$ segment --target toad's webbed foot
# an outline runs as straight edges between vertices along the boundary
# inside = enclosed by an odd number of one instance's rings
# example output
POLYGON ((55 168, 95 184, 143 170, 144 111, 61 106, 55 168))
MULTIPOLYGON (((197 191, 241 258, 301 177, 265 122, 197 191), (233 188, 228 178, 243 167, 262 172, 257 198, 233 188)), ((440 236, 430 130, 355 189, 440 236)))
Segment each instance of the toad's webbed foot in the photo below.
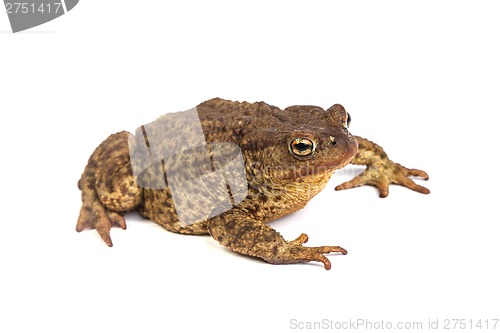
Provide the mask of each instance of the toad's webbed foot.
POLYGON ((119 213, 111 211, 103 206, 97 198, 93 200, 89 200, 82 205, 76 228, 78 232, 88 228, 95 229, 108 246, 113 246, 110 235, 110 230, 112 226, 117 226, 123 229, 126 229, 126 225, 124 217, 119 213))
POLYGON ((424 171, 416 169, 410 169, 403 166, 390 160, 382 148, 372 142, 362 138, 356 137, 359 147, 358 152, 351 163, 359 165, 366 165, 367 167, 365 171, 351 180, 337 186, 335 190, 342 190, 367 185, 371 185, 378 188, 382 198, 387 197, 389 193, 389 185, 394 184, 401 185, 420 193, 427 194, 431 193, 428 189, 415 183, 410 177, 413 176, 420 177, 425 180, 429 179, 428 174, 424 171))

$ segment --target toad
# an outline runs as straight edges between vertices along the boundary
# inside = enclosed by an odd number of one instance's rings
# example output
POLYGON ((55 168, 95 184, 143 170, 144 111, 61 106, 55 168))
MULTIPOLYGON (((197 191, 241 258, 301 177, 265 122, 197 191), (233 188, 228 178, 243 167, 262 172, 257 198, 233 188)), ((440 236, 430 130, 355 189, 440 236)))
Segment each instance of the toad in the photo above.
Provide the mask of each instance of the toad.
POLYGON ((107 246, 113 246, 109 233, 112 226, 126 228, 124 213, 136 210, 142 216, 155 222, 170 231, 182 234, 208 234, 222 245, 240 254, 257 257, 274 264, 284 264, 314 261, 321 262, 328 271, 332 266, 325 254, 332 253, 348 254, 346 250, 338 246, 307 247, 308 235, 302 234, 293 240, 286 240, 267 223, 303 208, 307 202, 323 189, 335 171, 349 164, 366 165, 366 170, 351 180, 337 186, 336 191, 366 185, 377 186, 381 197, 388 196, 390 184, 398 184, 427 195, 430 190, 415 183, 410 177, 415 176, 428 180, 427 172, 407 168, 390 160, 382 148, 373 142, 349 133, 350 116, 341 105, 336 104, 326 110, 316 106, 293 106, 281 109, 263 102, 251 103, 230 101, 217 98, 207 101, 188 111, 167 114, 152 122, 137 129, 135 135, 125 132, 114 133, 98 146, 91 156, 78 184, 82 194, 82 205, 76 231, 94 227, 107 246))

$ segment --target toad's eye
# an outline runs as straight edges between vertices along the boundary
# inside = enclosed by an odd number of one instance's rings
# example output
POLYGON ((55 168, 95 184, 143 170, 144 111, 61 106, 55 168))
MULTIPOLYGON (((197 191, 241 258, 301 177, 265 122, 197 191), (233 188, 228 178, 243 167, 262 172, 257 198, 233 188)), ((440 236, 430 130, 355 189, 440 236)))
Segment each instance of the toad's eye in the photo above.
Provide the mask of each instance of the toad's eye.
POLYGON ((294 154, 298 156, 307 156, 313 153, 315 149, 315 145, 313 141, 309 139, 305 138, 295 138, 290 144, 290 151, 294 154))
POLYGON ((351 121, 351 117, 349 113, 347 113, 347 119, 345 123, 344 122, 343 126, 345 129, 349 128, 351 121))

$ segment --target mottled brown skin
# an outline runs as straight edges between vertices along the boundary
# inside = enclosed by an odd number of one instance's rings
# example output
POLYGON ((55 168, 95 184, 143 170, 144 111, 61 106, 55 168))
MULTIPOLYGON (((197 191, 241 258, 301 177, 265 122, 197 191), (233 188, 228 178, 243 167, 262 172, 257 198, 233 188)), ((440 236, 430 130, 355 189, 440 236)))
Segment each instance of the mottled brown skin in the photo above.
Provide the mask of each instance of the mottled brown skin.
MULTIPOLYGON (((294 106, 282 110, 262 102, 252 104, 228 101, 216 98, 200 104, 197 110, 202 129, 207 143, 228 142, 238 145, 245 163, 246 182, 245 188, 248 192, 242 201, 220 214, 189 224, 182 223, 176 214, 179 208, 189 207, 191 199, 187 196, 175 208, 165 171, 166 165, 180 175, 197 175, 202 168, 197 153, 183 154, 182 158, 169 160, 149 165, 144 160, 144 171, 139 175, 133 175, 130 154, 142 140, 153 140, 160 143, 156 149, 160 152, 175 149, 178 145, 195 139, 189 135, 191 123, 176 123, 175 114, 168 114, 149 124, 147 138, 143 137, 144 127, 139 128, 133 136, 126 132, 116 133, 107 138, 93 153, 78 184, 82 192, 82 206, 77 225, 77 232, 89 228, 95 228, 106 243, 111 247, 110 228, 115 225, 126 229, 123 213, 136 210, 143 216, 159 224, 167 230, 184 234, 209 234, 221 244, 238 253, 261 258, 270 263, 281 264, 314 261, 322 262, 327 270, 332 266, 324 254, 335 252, 346 254, 346 249, 336 246, 306 247, 307 235, 302 234, 292 241, 287 241, 276 231, 266 223, 301 209, 313 197, 324 188, 334 171, 350 163, 368 166, 366 170, 354 179, 335 187, 339 190, 365 185, 377 186, 381 197, 387 197, 389 184, 399 184, 421 193, 429 193, 428 189, 414 183, 408 176, 428 177, 424 171, 406 168, 391 161, 381 147, 365 139, 353 136, 347 131, 348 115, 341 105, 336 104, 327 110, 314 106, 294 106), (315 145, 310 154, 298 155, 291 142, 298 138, 315 145), (161 123, 167 122, 182 134, 178 137, 165 139, 165 134, 161 130, 161 123), (156 177, 167 184, 166 188, 155 189, 143 185, 154 182, 156 177)), ((208 196, 212 187, 195 189, 204 196, 208 196)))

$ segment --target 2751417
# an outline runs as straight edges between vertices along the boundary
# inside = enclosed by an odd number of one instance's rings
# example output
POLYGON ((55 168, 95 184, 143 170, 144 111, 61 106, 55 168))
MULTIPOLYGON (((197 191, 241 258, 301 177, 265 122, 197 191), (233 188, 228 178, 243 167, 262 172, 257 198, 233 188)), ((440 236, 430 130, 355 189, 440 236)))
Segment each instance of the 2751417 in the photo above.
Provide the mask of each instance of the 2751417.
POLYGON ((57 3, 56 2, 52 3, 45 3, 35 4, 34 2, 28 3, 15 2, 11 3, 5 3, 6 9, 6 14, 10 14, 14 13, 33 14, 37 13, 42 14, 46 13, 47 14, 55 13, 56 14, 63 10, 61 2, 57 3))

